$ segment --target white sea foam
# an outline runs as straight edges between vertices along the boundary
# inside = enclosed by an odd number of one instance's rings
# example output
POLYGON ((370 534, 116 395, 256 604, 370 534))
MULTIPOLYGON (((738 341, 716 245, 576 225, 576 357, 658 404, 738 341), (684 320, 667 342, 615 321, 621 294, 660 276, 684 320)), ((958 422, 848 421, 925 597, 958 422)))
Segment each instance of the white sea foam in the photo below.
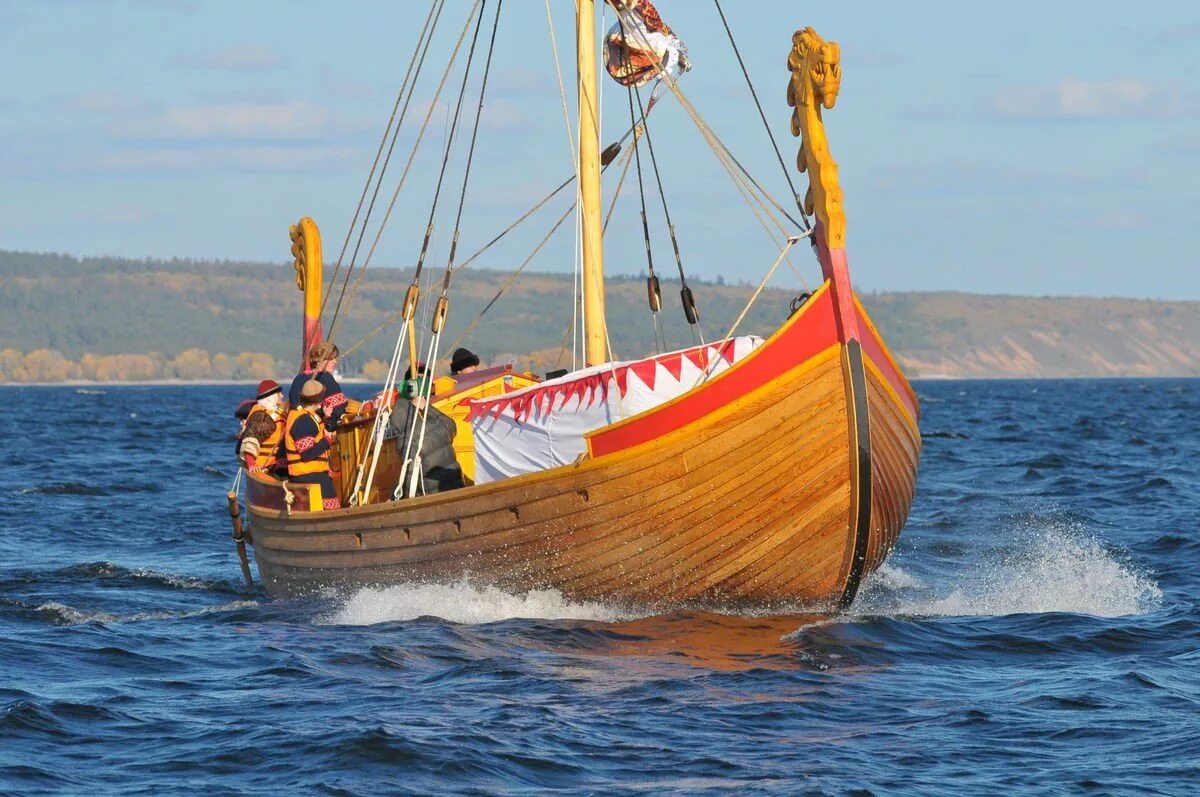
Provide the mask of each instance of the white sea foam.
POLYGON ((383 622, 412 620, 420 617, 431 616, 457 623, 470 624, 488 623, 517 618, 560 620, 564 619, 610 621, 628 619, 629 615, 599 603, 567 601, 557 590, 536 590, 520 595, 509 594, 491 586, 475 586, 465 579, 453 585, 435 584, 412 584, 378 588, 363 588, 348 598, 333 612, 321 620, 326 623, 348 625, 369 625, 383 622))
POLYGON ((142 612, 129 615, 119 615, 98 611, 87 611, 54 601, 45 602, 33 608, 38 611, 53 617, 58 625, 82 625, 96 623, 109 624, 181 619, 199 617, 215 613, 220 613, 257 606, 258 602, 241 600, 194 610, 177 612, 165 611, 142 612))
POLYGON ((36 611, 42 612, 54 619, 56 625, 79 625, 91 623, 110 623, 119 619, 114 615, 102 612, 91 612, 79 609, 54 601, 48 601, 34 607, 36 611))
POLYGON ((888 590, 895 591, 909 589, 917 589, 926 588, 925 584, 917 578, 898 566, 885 562, 872 574, 864 584, 863 591, 867 592, 869 588, 876 590, 888 590))
POLYGON ((159 582, 165 585, 179 589, 196 590, 212 589, 214 585, 212 581, 194 577, 173 574, 149 569, 140 568, 129 571, 129 576, 159 582))
POLYGON ((1162 593, 1155 581, 1106 549, 1100 542, 1071 528, 1056 527, 1015 534, 1016 550, 1009 554, 983 557, 977 566, 963 572, 954 582, 939 588, 928 587, 895 565, 885 565, 868 579, 852 612, 861 615, 969 616, 1059 612, 1115 617, 1151 612, 1161 604, 1162 593))

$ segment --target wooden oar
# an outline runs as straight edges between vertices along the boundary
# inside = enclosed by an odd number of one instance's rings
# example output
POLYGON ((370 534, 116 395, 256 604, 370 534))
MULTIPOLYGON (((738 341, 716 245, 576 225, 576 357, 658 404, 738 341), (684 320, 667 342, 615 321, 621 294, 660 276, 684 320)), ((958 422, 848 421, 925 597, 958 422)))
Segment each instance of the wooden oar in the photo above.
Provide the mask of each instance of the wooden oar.
POLYGON ((246 539, 240 514, 240 507, 236 492, 231 490, 227 495, 229 512, 231 517, 233 528, 232 537, 236 544, 238 554, 243 577, 248 590, 253 588, 253 581, 246 550, 246 539))

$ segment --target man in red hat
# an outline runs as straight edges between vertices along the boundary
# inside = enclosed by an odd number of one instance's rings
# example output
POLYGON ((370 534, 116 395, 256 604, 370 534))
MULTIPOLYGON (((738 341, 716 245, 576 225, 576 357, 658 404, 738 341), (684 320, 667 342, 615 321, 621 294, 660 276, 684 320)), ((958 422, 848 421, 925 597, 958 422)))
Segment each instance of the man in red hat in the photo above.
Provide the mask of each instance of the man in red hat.
POLYGON ((239 453, 248 472, 276 476, 281 475, 282 465, 279 455, 280 445, 283 439, 285 421, 288 413, 288 405, 281 388, 275 381, 268 379, 259 383, 256 403, 247 416, 241 437, 239 453))

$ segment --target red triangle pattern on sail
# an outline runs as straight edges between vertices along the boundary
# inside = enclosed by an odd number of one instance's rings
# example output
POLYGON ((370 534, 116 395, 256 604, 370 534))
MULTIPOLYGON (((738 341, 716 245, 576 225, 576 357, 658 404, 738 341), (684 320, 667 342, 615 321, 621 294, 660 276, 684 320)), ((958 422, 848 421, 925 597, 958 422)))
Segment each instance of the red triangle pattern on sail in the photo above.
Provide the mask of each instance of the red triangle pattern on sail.
POLYGON ((587 448, 586 438, 589 434, 672 401, 720 374, 758 349, 763 339, 752 336, 744 336, 628 362, 616 362, 590 367, 563 377, 504 394, 469 401, 469 415, 475 446, 477 484, 574 462, 587 448))
POLYGON ((727 366, 756 348, 761 339, 748 336, 663 354, 637 361, 612 363, 592 367, 570 375, 502 395, 471 400, 467 421, 488 416, 496 418, 507 412, 517 421, 525 421, 533 413, 541 414, 562 410, 577 398, 576 408, 587 408, 608 399, 615 385, 617 397, 624 399, 629 395, 632 375, 640 386, 639 391, 675 395, 690 389, 703 380, 711 365, 718 358, 727 366), (691 366, 685 374, 685 363, 691 366))

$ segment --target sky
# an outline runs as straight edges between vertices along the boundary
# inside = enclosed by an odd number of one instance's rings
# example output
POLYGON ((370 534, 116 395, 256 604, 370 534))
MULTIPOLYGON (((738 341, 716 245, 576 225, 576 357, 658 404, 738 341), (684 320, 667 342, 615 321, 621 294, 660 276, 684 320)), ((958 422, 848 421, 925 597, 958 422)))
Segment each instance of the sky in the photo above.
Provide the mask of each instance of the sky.
MULTIPOLYGON (((723 0, 724 7, 789 166, 796 150, 784 95, 791 31, 809 25, 842 45, 843 79, 838 105, 825 115, 831 150, 840 164, 848 221, 847 247, 856 287, 868 291, 931 290, 1200 300, 1200 6, 1181 0, 1159 0, 1139 8, 1124 2, 1033 2, 803 3, 787 0, 723 0)), ((305 0, 0 0, 0 249, 146 257, 287 261, 287 225, 310 214, 324 231, 327 262, 337 257, 429 4, 423 0, 305 0)), ((573 170, 543 0, 506 0, 461 230, 463 251, 472 252, 573 170)), ((758 283, 777 253, 678 103, 668 95, 650 117, 664 187, 688 275, 758 283)), ((687 44, 694 67, 680 84, 723 141, 772 194, 783 200, 789 193, 713 7, 707 0, 659 0, 659 12, 687 44)), ((372 262, 372 268, 411 265, 420 247, 458 77, 452 78, 372 262)), ((390 196, 470 3, 449 0, 382 193, 390 196)), ((636 274, 646 269, 633 176, 629 177, 605 241, 609 272, 636 274)), ((484 267, 511 268, 520 263, 566 206, 557 201, 478 261, 484 267)), ((465 155, 465 137, 453 153, 429 263, 444 266, 465 155)), ((573 94, 573 1, 550 0, 568 92, 573 94)), ((567 224, 529 268, 569 272, 574 265, 574 231, 567 224)), ((646 177, 656 267, 666 277, 675 267, 650 174, 646 177)), ((614 140, 629 122, 625 92, 605 80, 603 139, 614 140)), ((805 248, 775 284, 815 284, 819 272, 805 248)))

